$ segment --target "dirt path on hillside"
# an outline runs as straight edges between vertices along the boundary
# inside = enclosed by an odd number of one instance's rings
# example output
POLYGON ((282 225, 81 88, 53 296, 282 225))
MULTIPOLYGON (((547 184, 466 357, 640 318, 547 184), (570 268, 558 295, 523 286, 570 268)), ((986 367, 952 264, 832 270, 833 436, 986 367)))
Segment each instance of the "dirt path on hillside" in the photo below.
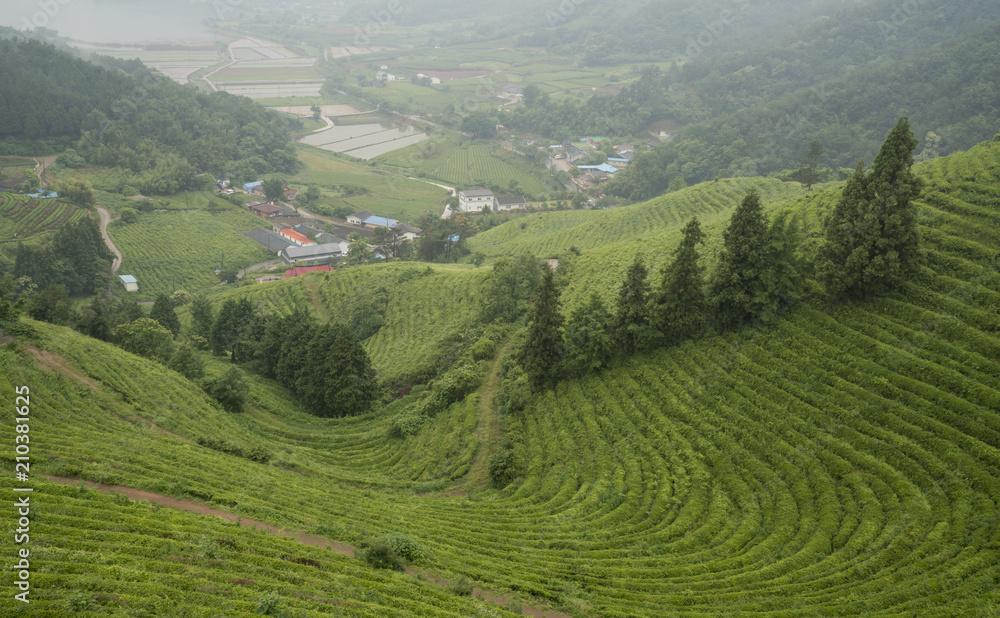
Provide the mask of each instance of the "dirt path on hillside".
POLYGON ((46 181, 44 177, 45 170, 57 160, 58 156, 49 156, 47 157, 33 157, 36 163, 35 172, 38 176, 40 180, 40 187, 46 187, 48 183, 46 181))
POLYGON ((112 264, 111 275, 114 276, 120 268, 122 261, 122 254, 116 246, 111 240, 107 233, 107 227, 111 219, 111 215, 109 211, 101 206, 96 206, 100 217, 100 231, 105 243, 114 254, 116 256, 112 264))
POLYGON ((478 408, 479 412, 478 423, 474 433, 480 445, 469 471, 464 489, 466 491, 484 486, 489 483, 488 468, 489 461, 496 451, 501 431, 498 417, 493 404, 493 396, 499 389, 502 381, 501 370, 502 361, 512 345, 509 341, 497 354, 491 367, 489 375, 478 390, 479 398, 478 408))
MULTIPOLYGON (((107 493, 117 493, 122 494, 133 500, 144 500, 164 506, 204 515, 213 515, 248 528, 265 531, 278 535, 292 538, 301 543, 311 546, 327 549, 343 555, 352 557, 356 554, 353 546, 335 543, 324 537, 288 530, 260 521, 212 508, 200 503, 179 499, 153 492, 122 486, 104 484, 85 480, 47 475, 37 475, 54 482, 70 485, 82 483, 86 486, 107 493)), ((542 608, 523 606, 521 614, 538 618, 572 618, 568 615, 542 608)), ((424 575, 428 580, 444 587, 452 587, 455 583, 422 569, 407 568, 407 574, 424 575)), ((472 594, 502 606, 509 603, 509 599, 476 587, 472 594)))

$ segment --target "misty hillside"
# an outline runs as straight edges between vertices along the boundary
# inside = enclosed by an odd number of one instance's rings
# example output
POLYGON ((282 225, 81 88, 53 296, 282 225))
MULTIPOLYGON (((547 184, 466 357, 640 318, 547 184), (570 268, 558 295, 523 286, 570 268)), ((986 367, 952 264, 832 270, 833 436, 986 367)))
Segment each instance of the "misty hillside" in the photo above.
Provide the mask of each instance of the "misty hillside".
POLYGON ((880 0, 595 0, 204 1, 55 0, 0 10, 0 401, 13 414, 0 430, 11 533, 0 537, 9 576, 0 616, 495 618, 919 616, 988 617, 1000 607, 1000 3, 880 0))

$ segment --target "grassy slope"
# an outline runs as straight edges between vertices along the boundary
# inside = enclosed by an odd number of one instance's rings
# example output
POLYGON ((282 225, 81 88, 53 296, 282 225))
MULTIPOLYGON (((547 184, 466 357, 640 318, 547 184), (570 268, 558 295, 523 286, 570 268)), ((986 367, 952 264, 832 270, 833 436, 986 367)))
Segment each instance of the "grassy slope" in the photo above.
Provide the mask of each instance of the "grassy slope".
POLYGON ((519 183, 516 189, 502 192, 512 194, 527 193, 533 196, 545 195, 553 190, 538 178, 547 177, 550 173, 542 167, 529 163, 525 158, 505 150, 499 146, 493 146, 483 143, 473 143, 452 132, 440 132, 424 142, 382 155, 377 160, 407 175, 421 175, 457 187, 474 187, 494 183, 507 187, 512 179, 519 183))
MULTIPOLYGON (((41 325, 41 346, 63 355, 100 388, 96 390, 45 373, 0 351, 10 384, 30 383, 38 395, 31 443, 46 455, 33 459, 39 470, 188 496, 211 496, 229 511, 350 542, 398 529, 434 550, 433 568, 553 600, 584 615, 715 615, 751 612, 760 615, 868 614, 985 615, 1000 602, 995 586, 1000 555, 1000 288, 995 259, 1000 246, 996 185, 1000 184, 1000 145, 989 145, 919 166, 929 186, 921 201, 921 223, 929 256, 924 275, 895 298, 832 310, 804 304, 770 328, 716 337, 640 357, 581 380, 567 380, 538 398, 521 420, 525 475, 503 491, 466 485, 485 422, 479 392, 447 410, 411 439, 386 439, 389 417, 410 400, 395 401, 386 413, 339 421, 310 418, 280 388, 261 380, 254 384, 252 409, 241 417, 222 414, 181 378, 161 368, 65 330, 41 325), (209 433, 247 444, 265 443, 277 456, 273 465, 254 464, 197 447, 189 440, 209 433), (122 404, 182 438, 150 429, 121 411, 122 404)), ((617 271, 584 261, 603 252, 628 253, 644 241, 629 237, 622 245, 612 242, 586 250, 571 274, 611 289, 617 271)), ((828 190, 774 205, 797 212, 811 229, 836 197, 828 190)), ((53 567, 49 588, 62 592, 83 578, 63 565, 53 567)), ((346 290, 349 271, 322 280, 316 289, 346 290)), ((439 272, 430 279, 479 276, 475 271, 439 272)), ((416 308, 440 302, 429 293, 411 298, 416 308)), ((278 285, 317 286, 316 277, 278 285)), ((52 544, 74 533, 61 529, 52 544)), ((296 587, 276 585, 284 597, 296 587)), ((122 515, 108 505, 107 518, 122 515)))
POLYGON ((331 207, 346 205, 355 210, 367 210, 381 216, 395 218, 416 225, 426 210, 438 214, 444 210, 440 202, 445 198, 445 190, 423 182, 401 178, 374 169, 368 165, 341 158, 322 150, 299 145, 299 156, 308 168, 293 179, 292 186, 303 188, 308 184, 319 186, 324 196, 318 202, 331 207), (369 192, 363 195, 344 197, 336 197, 340 193, 332 188, 345 184, 356 185, 364 188, 369 192))

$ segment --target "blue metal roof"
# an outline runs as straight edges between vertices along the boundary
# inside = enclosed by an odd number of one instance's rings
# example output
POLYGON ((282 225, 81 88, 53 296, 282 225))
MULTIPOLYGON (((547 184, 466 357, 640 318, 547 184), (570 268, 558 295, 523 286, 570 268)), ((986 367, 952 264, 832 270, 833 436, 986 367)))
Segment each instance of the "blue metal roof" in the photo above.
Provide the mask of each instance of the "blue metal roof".
POLYGON ((584 166, 578 166, 578 168, 582 170, 591 169, 595 169, 606 173, 613 174, 620 170, 606 163, 600 165, 584 166))
POLYGON ((246 183, 241 186, 245 192, 250 192, 256 187, 262 185, 263 181, 256 181, 254 182, 246 183))
POLYGON ((397 220, 379 216, 373 216, 363 220, 363 224, 376 225, 388 228, 392 228, 398 224, 397 220))
POLYGON ((137 281, 135 277, 131 275, 119 275, 120 279, 125 283, 137 283, 137 281))
POLYGON ((36 198, 57 198, 58 196, 57 192, 53 191, 41 191, 31 194, 25 194, 29 197, 36 198))
POLYGON ((629 159, 617 157, 609 157, 607 160, 610 162, 628 163, 629 159))

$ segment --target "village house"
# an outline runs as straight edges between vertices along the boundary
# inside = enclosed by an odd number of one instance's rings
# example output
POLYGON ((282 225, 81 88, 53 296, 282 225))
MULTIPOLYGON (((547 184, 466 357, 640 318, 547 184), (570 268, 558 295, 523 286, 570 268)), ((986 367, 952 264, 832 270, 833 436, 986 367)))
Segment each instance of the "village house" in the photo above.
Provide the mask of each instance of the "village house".
POLYGON ((471 190, 459 191, 459 211, 467 213, 481 213, 485 207, 492 209, 495 207, 495 198, 492 191, 484 189, 475 189, 471 190))
POLYGON ((270 230, 262 228, 256 228, 242 234, 260 244, 265 249, 271 252, 277 253, 290 246, 297 246, 270 230))
POLYGON ((316 240, 317 244, 324 244, 336 242, 346 242, 342 238, 328 233, 323 230, 313 226, 305 224, 298 224, 291 229, 305 236, 316 240))
POLYGON ((263 218, 271 218, 279 216, 283 213, 283 208, 267 201, 263 203, 254 205, 250 209, 253 214, 263 218))
POLYGON ((290 228, 284 228, 279 231, 279 235, 284 238, 301 247, 313 246, 319 244, 306 236, 290 228))
POLYGON ((392 229, 399 224, 397 220, 376 215, 372 215, 363 221, 363 225, 374 228, 381 227, 388 229, 392 229))
POLYGON ((243 192, 250 194, 263 194, 263 181, 253 181, 255 182, 246 183, 241 186, 243 192))
POLYGON ((395 226, 393 230, 396 234, 404 240, 408 240, 412 241, 417 239, 422 232, 423 231, 408 224, 402 223, 395 226))
POLYGON ((366 219, 367 219, 375 215, 368 211, 358 211, 347 216, 346 220, 348 224, 358 225, 362 225, 366 219))
POLYGON ((517 210, 523 210, 527 208, 527 204, 525 198, 522 196, 513 196, 511 197, 500 197, 495 199, 495 210, 498 212, 517 210))
POLYGON ((303 247, 297 246, 289 246, 281 252, 281 258, 284 265, 293 266, 301 264, 340 262, 346 253, 346 249, 342 244, 334 243, 316 245, 303 247))

